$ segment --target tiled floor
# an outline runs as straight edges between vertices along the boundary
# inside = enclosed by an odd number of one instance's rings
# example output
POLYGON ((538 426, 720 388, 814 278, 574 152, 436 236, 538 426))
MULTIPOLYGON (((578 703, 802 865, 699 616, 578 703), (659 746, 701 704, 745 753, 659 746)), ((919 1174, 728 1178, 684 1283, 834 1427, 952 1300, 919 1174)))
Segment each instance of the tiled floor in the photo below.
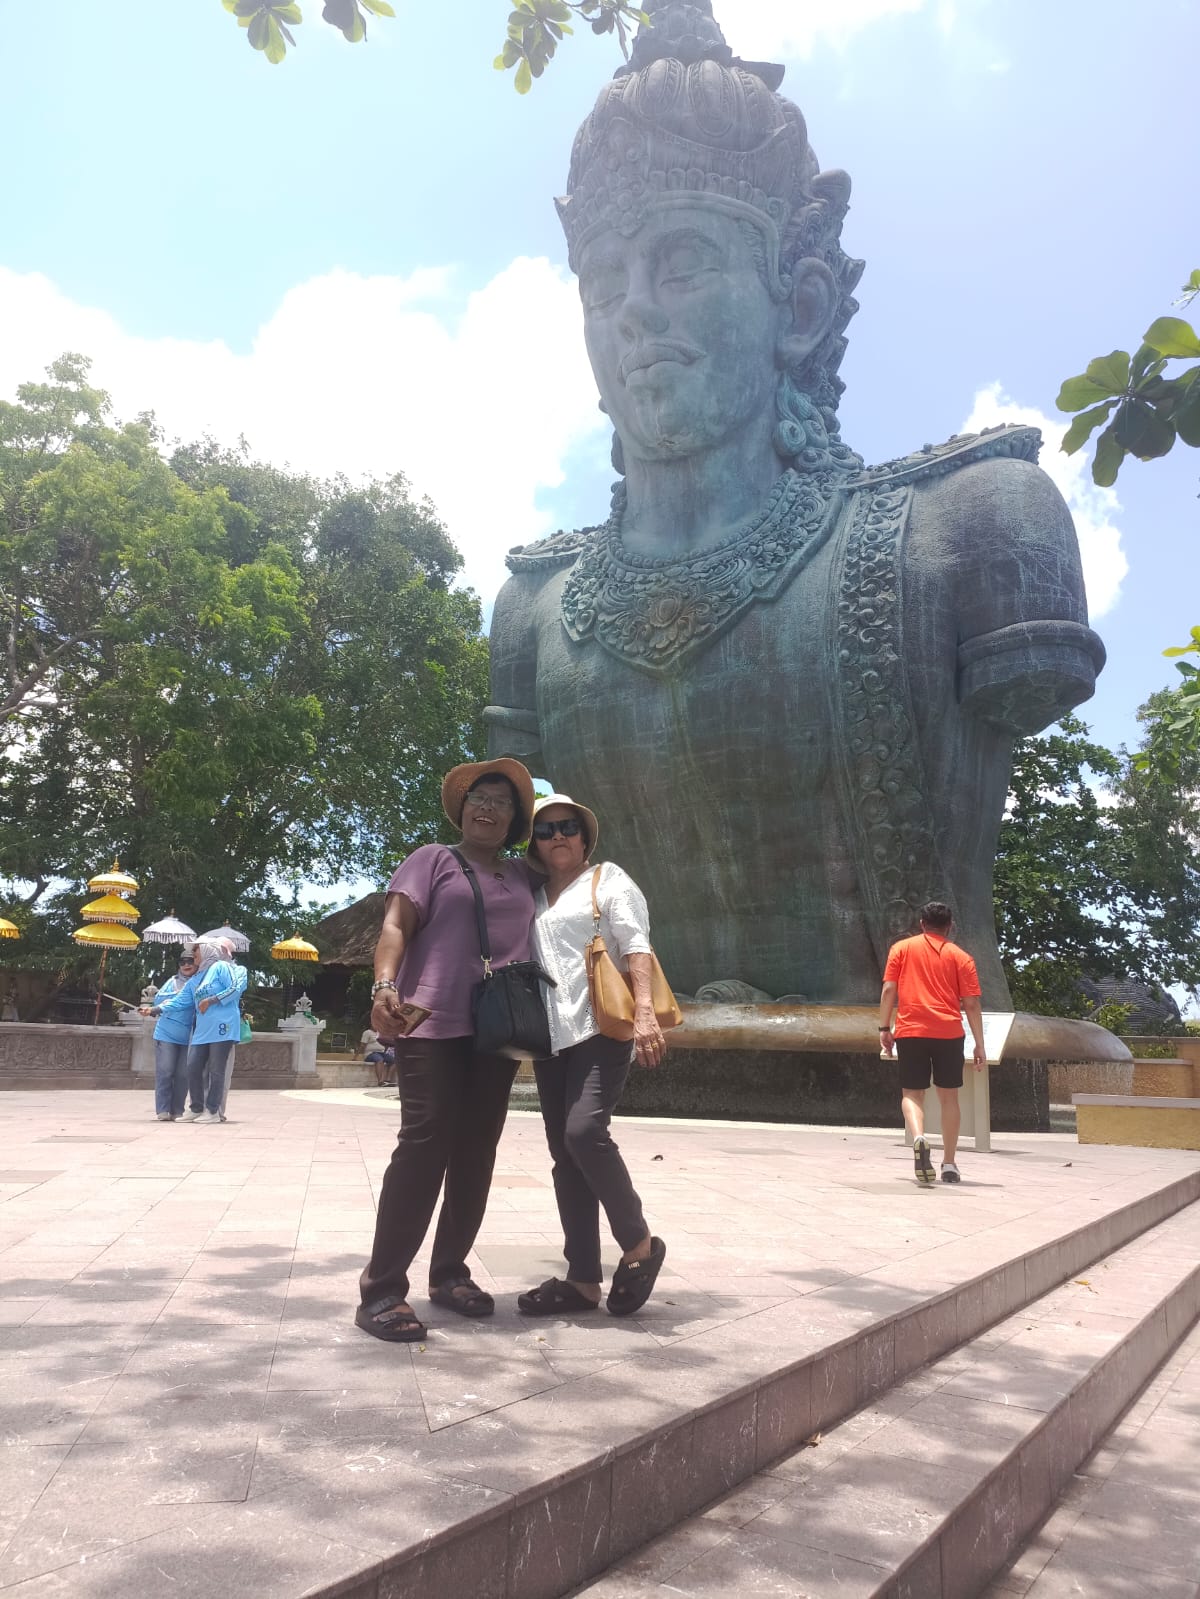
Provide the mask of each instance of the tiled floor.
POLYGON ((155 1123, 146 1094, 82 1092, 0 1094, 0 1586, 28 1599, 237 1593, 285 1599, 374 1568, 392 1552, 484 1512, 523 1485, 546 1480, 592 1438, 602 1447, 612 1417, 587 1402, 592 1375, 620 1362, 625 1422, 694 1393, 731 1392, 772 1308, 793 1305, 818 1318, 888 1313, 899 1292, 968 1280, 985 1261, 1040 1243, 1200 1167, 1198 1155, 1077 1146, 1069 1136, 998 1137, 993 1155, 962 1154, 962 1188, 918 1189, 899 1132, 622 1120, 616 1129, 653 1225, 670 1249, 657 1292, 642 1316, 528 1323, 514 1312, 515 1292, 562 1268, 547 1156, 537 1116, 509 1117, 475 1274, 501 1301, 496 1317, 481 1323, 433 1314, 424 1346, 386 1346, 361 1335, 350 1322, 373 1225, 374 1195, 393 1143, 399 1107, 358 1093, 233 1095, 226 1126, 155 1123), (836 1311, 821 1296, 843 1289, 836 1311), (674 1391, 662 1394, 664 1358, 674 1391))

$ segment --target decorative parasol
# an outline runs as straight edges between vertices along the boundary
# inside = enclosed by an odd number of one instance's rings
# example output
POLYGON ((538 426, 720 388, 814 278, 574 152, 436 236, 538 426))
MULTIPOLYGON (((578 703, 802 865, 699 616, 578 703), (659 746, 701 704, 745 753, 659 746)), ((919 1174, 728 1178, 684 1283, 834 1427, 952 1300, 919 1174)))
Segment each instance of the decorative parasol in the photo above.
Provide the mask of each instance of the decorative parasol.
POLYGON ((129 927, 110 922, 95 922, 76 930, 71 935, 74 941, 83 945, 100 948, 105 951, 109 949, 125 949, 137 947, 140 942, 137 934, 129 927))
POLYGON ((131 924, 140 919, 140 914, 135 907, 122 897, 115 894, 107 894, 84 906, 79 914, 85 921, 101 923, 121 922, 131 924))
POLYGON ((138 889, 137 880, 120 870, 119 861, 115 859, 111 870, 89 879, 89 890, 103 896, 84 907, 81 913, 87 925, 72 932, 72 939, 81 945, 101 948, 101 956, 95 1017, 92 1025, 98 1025, 104 993, 103 986, 108 949, 131 949, 141 942, 130 926, 120 924, 138 921, 141 915, 129 901, 129 896, 138 889))
POLYGON ((273 959, 318 962, 320 958, 318 949, 310 943, 298 937, 294 937, 275 943, 269 953, 273 959))
POLYGON ((132 876, 121 871, 118 860, 114 860, 113 866, 108 872, 100 874, 90 879, 88 885, 90 891, 100 894, 114 893, 125 896, 137 891, 139 884, 132 876))
POLYGON ((0 917, 0 939, 18 939, 20 936, 19 928, 12 922, 4 918, 0 917))
POLYGON ((247 952, 250 948, 250 941, 246 935, 232 928, 227 923, 220 927, 199 935, 202 941, 227 941, 232 945, 234 952, 247 952))
POLYGON ((193 929, 172 914, 144 928, 142 937, 145 942, 159 944, 183 944, 194 943, 197 939, 197 935, 193 929))

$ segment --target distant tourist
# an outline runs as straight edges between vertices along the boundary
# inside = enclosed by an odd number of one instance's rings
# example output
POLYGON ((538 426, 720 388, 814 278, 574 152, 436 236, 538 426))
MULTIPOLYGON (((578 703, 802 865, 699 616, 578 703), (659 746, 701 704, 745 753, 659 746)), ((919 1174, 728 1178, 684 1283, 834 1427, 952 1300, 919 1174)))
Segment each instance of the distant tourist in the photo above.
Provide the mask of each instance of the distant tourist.
MULTIPOLYGON (((402 1120, 398 1141, 382 1183, 371 1259, 361 1276, 356 1325, 377 1338, 400 1343, 421 1340, 426 1329, 409 1305, 409 1268, 428 1230, 444 1179, 445 1193, 432 1248, 428 1282, 431 1302, 465 1316, 490 1316, 495 1300, 472 1280, 466 1262, 483 1219, 516 1066, 514 1059, 478 1051, 473 1034, 471 994, 483 975, 474 894, 459 862, 447 846, 421 846, 397 869, 389 884, 381 936, 376 949, 371 1026, 384 1040, 394 1038, 402 1120), (422 1006, 429 1016, 407 1032, 403 1004, 422 1006)), ((528 870, 523 861, 506 858, 506 850, 528 839, 534 796, 531 774, 516 760, 502 759, 456 766, 442 781, 442 807, 463 836, 459 849, 473 869, 483 900, 493 967, 529 958, 534 905, 528 870)))
POLYGON ((885 1052, 897 1056, 903 1115, 907 1131, 913 1136, 916 1181, 932 1185, 936 1178, 924 1130, 924 1097, 932 1078, 940 1103, 943 1146, 942 1181, 957 1184, 961 1177, 955 1159, 961 1119, 959 1092, 963 1083, 965 1035, 962 1018, 965 1010, 974 1041, 973 1065, 977 1071, 986 1066, 980 986, 973 959, 950 940, 953 914, 947 905, 932 900, 920 910, 920 933, 892 945, 886 964, 880 1003, 880 1038, 885 1052))
POLYGON ((182 1015, 194 1004, 196 1018, 188 1053, 188 1082, 189 1104, 180 1119, 206 1124, 220 1124, 228 1063, 240 1033, 239 977, 226 957, 223 942, 201 939, 197 945, 199 964, 197 973, 184 992, 161 1007, 163 1017, 182 1015))
MULTIPOLYGON (((234 976, 234 986, 240 1003, 248 985, 248 969, 234 959, 235 950, 231 940, 223 939, 221 943, 224 955, 234 976)), ((236 1063, 236 1042, 234 1049, 230 1051, 225 1067, 223 1087, 219 1115, 222 1122, 227 1121, 226 1110, 230 1086, 236 1063)), ((237 1042, 249 1042, 250 1018, 243 1014, 239 1018, 239 1032, 237 1042)))
POLYGON ((660 1065, 667 1045, 651 1001, 651 948, 647 904, 639 888, 619 866, 608 862, 600 868, 595 890, 601 930, 609 954, 631 980, 635 1004, 632 1042, 602 1036, 590 1007, 584 950, 594 931, 592 856, 599 836, 596 817, 588 807, 557 793, 536 802, 528 861, 547 878, 536 897, 534 956, 557 983, 545 993, 554 1058, 535 1062, 534 1069, 553 1169, 553 1182, 564 1238, 567 1279, 552 1278, 518 1297, 518 1309, 528 1316, 546 1316, 597 1309, 600 1304, 602 1276, 599 1213, 602 1206, 622 1254, 607 1297, 607 1310, 618 1316, 633 1314, 648 1300, 666 1253, 664 1241, 651 1235, 627 1167, 608 1130, 633 1060, 648 1069, 660 1065))
POLYGON ((187 1053, 196 1011, 191 997, 168 1015, 161 1014, 164 1004, 180 997, 198 969, 197 949, 193 946, 181 952, 177 971, 154 993, 154 1005, 139 1007, 140 1014, 158 1016, 153 1035, 155 1050, 155 1110, 158 1121, 174 1121, 183 1115, 187 1096, 187 1053))
POLYGON ((388 1079, 395 1054, 389 1051, 373 1028, 369 1027, 361 1034, 360 1045, 365 1063, 374 1067, 377 1086, 384 1086, 388 1079))

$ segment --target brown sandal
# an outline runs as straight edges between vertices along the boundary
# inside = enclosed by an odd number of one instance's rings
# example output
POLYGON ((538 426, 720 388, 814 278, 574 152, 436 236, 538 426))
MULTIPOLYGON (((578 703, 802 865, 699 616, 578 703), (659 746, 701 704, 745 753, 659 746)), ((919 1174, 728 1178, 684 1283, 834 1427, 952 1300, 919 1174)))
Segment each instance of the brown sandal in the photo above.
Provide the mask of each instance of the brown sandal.
POLYGON ((417 1342, 426 1338, 426 1329, 403 1299, 391 1294, 369 1304, 359 1306, 355 1314, 355 1324, 369 1334, 384 1341, 399 1342, 417 1342))
POLYGON ((495 1298, 479 1287, 468 1275, 445 1280, 429 1288, 429 1297, 432 1303, 467 1317, 482 1317, 492 1315, 495 1309, 495 1298))

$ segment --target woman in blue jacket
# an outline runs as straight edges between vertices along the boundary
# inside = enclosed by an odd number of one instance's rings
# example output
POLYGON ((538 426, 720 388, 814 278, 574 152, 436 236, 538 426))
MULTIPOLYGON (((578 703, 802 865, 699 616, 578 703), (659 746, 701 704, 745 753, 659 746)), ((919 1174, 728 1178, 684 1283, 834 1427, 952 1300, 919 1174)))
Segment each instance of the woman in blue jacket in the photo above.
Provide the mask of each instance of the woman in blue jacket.
POLYGON ((240 991, 234 970, 225 958, 223 944, 201 939, 198 945, 199 971, 183 994, 163 1007, 163 1017, 182 1012, 189 1003, 194 1003, 196 1016, 187 1062, 190 1106, 181 1119, 211 1124, 219 1124, 228 1059, 240 1035, 240 991))
POLYGON ((187 1094, 187 1055, 195 1013, 194 1003, 189 998, 185 1007, 167 1016, 161 1015, 162 1008, 169 1001, 183 994, 198 968, 197 950, 192 946, 181 953, 178 970, 157 992, 154 1008, 146 1008, 142 1013, 159 1016, 153 1035, 155 1047, 155 1104, 157 1120, 172 1121, 183 1115, 187 1094))

